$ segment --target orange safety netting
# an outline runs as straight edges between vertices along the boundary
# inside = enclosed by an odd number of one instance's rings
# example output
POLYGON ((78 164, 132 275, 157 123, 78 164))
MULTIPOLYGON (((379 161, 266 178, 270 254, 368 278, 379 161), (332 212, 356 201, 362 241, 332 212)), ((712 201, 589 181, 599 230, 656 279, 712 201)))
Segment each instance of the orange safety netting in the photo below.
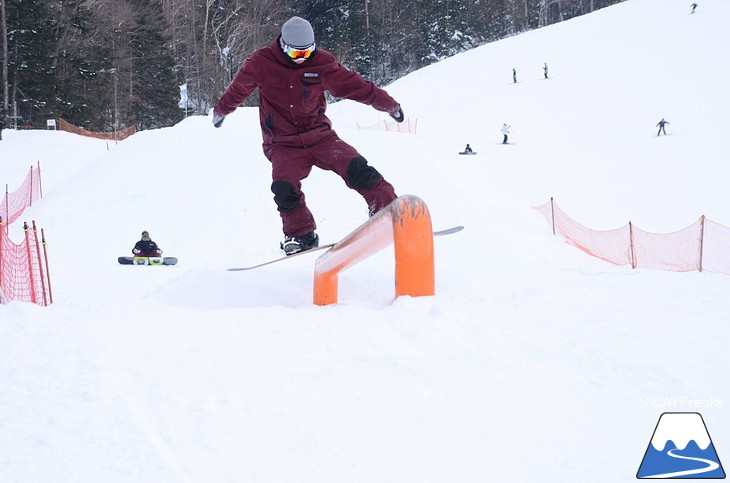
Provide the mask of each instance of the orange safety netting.
POLYGON ((59 121, 59 129, 68 132, 94 138, 108 140, 116 140, 118 141, 123 140, 137 132, 135 126, 132 126, 109 133, 106 133, 90 131, 74 125, 61 118, 59 121))
POLYGON ((362 126, 358 123, 357 125, 359 130, 383 131, 415 134, 417 129, 417 120, 411 121, 409 118, 400 123, 383 120, 374 125, 368 126, 362 126))
POLYGON ((574 221, 551 200, 534 208, 542 214, 553 227, 553 232, 565 238, 567 242, 594 256, 618 265, 630 265, 634 268, 647 268, 681 272, 699 270, 730 274, 730 228, 714 222, 703 216, 696 222, 684 229, 673 233, 659 234, 644 231, 629 223, 614 230, 602 231, 591 230, 574 221))
POLYGON ((16 244, 9 238, 0 224, 0 296, 1 302, 6 303, 13 300, 30 302, 45 306, 52 302, 50 283, 46 258, 45 242, 39 240, 34 223, 32 228, 25 224, 24 239, 22 243, 16 244), (41 251, 41 243, 43 243, 43 255, 41 251))
POLYGON ((37 168, 31 167, 29 173, 21 186, 10 194, 7 184, 4 196, 0 200, 0 220, 7 225, 18 219, 25 209, 31 206, 36 201, 42 197, 40 169, 39 163, 37 168))

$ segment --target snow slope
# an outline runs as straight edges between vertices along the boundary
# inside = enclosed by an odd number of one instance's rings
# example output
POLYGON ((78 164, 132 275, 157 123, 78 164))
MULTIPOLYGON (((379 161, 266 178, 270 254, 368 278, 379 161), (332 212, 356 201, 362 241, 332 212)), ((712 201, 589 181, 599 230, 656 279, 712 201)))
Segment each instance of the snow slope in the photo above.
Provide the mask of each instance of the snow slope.
MULTIPOLYGON (((216 130, 206 117, 190 117, 174 127, 139 133, 116 145, 57 132, 4 132, 0 148, 0 182, 18 187, 31 164, 41 160, 45 198, 22 216, 46 228, 56 303, 46 308, 16 302, 0 308, 0 475, 7 482, 484 482, 633 481, 659 415, 666 410, 702 412, 721 459, 730 446, 729 391, 722 375, 730 364, 728 329, 730 277, 712 273, 673 273, 617 267, 589 257, 553 236, 543 218, 531 208, 553 197, 570 216, 592 229, 611 229, 628 222, 657 233, 679 230, 703 215, 730 226, 727 154, 723 146, 730 66, 726 60, 728 1, 705 0, 691 16, 688 2, 676 0, 631 0, 583 17, 478 48, 418 71, 386 87, 418 125, 417 135, 355 130, 387 116, 347 100, 328 109, 339 134, 358 148, 402 194, 415 193, 428 203, 436 229, 464 223, 463 233, 435 239, 437 296, 393 300, 392 252, 388 250, 342 274, 338 306, 312 306, 312 255, 250 272, 230 273, 225 267, 257 263, 279 254, 280 222, 271 198, 268 161, 262 156, 256 110, 241 108, 216 130), (144 228, 167 254, 181 259, 176 267, 117 266, 115 257, 127 255, 144 228), (501 123, 512 125, 514 145, 501 146, 501 123), (669 136, 656 137, 656 122, 667 118, 669 136), (467 142, 479 155, 457 156, 467 142), (542 79, 542 63, 548 62, 550 79, 542 79), (512 67, 521 82, 512 84, 512 67)), ((323 241, 337 241, 365 220, 366 209, 360 197, 330 173, 315 171, 303 184, 323 241)), ((20 227, 15 224, 10 236, 20 241, 20 227)))

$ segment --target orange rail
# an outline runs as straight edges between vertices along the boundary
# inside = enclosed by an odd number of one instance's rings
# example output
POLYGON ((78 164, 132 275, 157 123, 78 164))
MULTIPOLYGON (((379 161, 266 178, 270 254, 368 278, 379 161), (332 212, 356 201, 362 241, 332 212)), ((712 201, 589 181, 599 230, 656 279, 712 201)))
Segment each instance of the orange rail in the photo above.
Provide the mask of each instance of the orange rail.
POLYGON ((318 305, 326 305, 338 302, 338 276, 341 271, 367 258, 393 243, 395 252, 395 297, 402 295, 419 296, 435 295, 433 233, 429 211, 422 199, 412 195, 406 195, 398 198, 346 237, 317 259, 314 271, 314 303, 318 305))

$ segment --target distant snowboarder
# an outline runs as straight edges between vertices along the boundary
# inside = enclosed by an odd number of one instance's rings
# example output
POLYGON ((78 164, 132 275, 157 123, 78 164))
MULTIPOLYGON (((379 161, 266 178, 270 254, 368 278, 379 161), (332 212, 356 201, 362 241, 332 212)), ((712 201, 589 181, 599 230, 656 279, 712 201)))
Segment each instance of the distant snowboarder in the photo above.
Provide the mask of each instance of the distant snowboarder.
POLYGON ((695 9, 697 8, 698 4, 696 3, 692 3, 691 6, 691 14, 695 13, 695 9))
POLYGON ((508 135, 510 131, 511 126, 510 126, 505 123, 504 123, 501 129, 501 131, 503 135, 503 140, 502 144, 507 144, 508 142, 508 135))
POLYGON ((548 68, 547 63, 544 63, 543 69, 544 73, 544 78, 547 79, 548 79, 548 68))
POLYGON ((473 150, 467 142, 465 149, 464 148, 464 153, 472 153, 473 151, 473 150))
POLYGON ((662 132, 665 136, 666 135, 665 126, 667 124, 671 124, 663 118, 655 125, 659 127, 657 134, 658 137, 662 132))
POLYGON ((516 69, 513 68, 513 83, 517 83, 517 78, 516 69))
POLYGON ((135 245, 132 251, 135 256, 140 257, 160 257, 163 252, 154 241, 151 240, 148 230, 142 231, 141 239, 135 245))

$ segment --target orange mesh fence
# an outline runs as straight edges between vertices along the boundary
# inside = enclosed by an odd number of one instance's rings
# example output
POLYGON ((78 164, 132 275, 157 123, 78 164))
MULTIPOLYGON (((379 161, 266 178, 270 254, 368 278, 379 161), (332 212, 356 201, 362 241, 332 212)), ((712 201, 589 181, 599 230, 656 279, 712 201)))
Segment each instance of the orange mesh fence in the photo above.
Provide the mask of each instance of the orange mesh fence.
POLYGON ((703 216, 696 222, 686 228, 673 233, 659 234, 644 231, 629 223, 614 230, 602 231, 591 230, 574 221, 557 206, 552 199, 546 203, 533 208, 544 215, 553 228, 553 233, 562 236, 569 243, 579 248, 590 255, 618 265, 630 265, 634 268, 646 268, 682 272, 697 270, 705 270, 719 273, 730 274, 730 228, 711 221, 703 216))
MULTIPOLYGON (((41 241, 38 237, 34 222, 32 229, 26 223, 24 227, 24 241, 19 244, 14 243, 3 230, 0 230, 0 297, 8 301, 24 301, 46 306, 52 302, 50 284, 48 274, 47 259, 41 252, 41 241)), ((43 241, 43 254, 46 254, 45 245, 43 241)))
POLYGON ((25 209, 31 206, 36 201, 42 197, 41 187, 40 164, 37 168, 31 167, 29 173, 21 186, 10 194, 7 184, 2 200, 0 200, 0 221, 8 225, 18 219, 25 209))
POLYGON ((366 126, 362 126, 358 123, 357 125, 359 130, 382 131, 405 133, 410 133, 415 134, 417 129, 417 120, 407 119, 400 123, 383 120, 374 125, 366 126))
POLYGON ((682 272, 700 270, 702 226, 702 219, 684 229, 673 233, 661 234, 646 232, 632 225, 634 262, 634 268, 646 268, 682 272))
POLYGON ((131 126, 126 128, 108 133, 90 131, 74 125, 61 118, 59 124, 59 129, 65 131, 76 134, 105 140, 116 140, 118 141, 123 140, 137 132, 135 126, 131 126))
POLYGON ((722 225, 705 218, 704 229, 704 239, 702 253, 702 269, 705 270, 718 273, 730 274, 730 227, 722 225))
POLYGON ((628 225, 613 230, 599 231, 589 229, 573 220, 566 214, 551 200, 545 204, 534 208, 545 216, 548 221, 554 228, 554 234, 558 234, 565 238, 568 242, 584 251, 590 255, 617 265, 624 265, 631 264, 630 243, 630 231, 628 225))

